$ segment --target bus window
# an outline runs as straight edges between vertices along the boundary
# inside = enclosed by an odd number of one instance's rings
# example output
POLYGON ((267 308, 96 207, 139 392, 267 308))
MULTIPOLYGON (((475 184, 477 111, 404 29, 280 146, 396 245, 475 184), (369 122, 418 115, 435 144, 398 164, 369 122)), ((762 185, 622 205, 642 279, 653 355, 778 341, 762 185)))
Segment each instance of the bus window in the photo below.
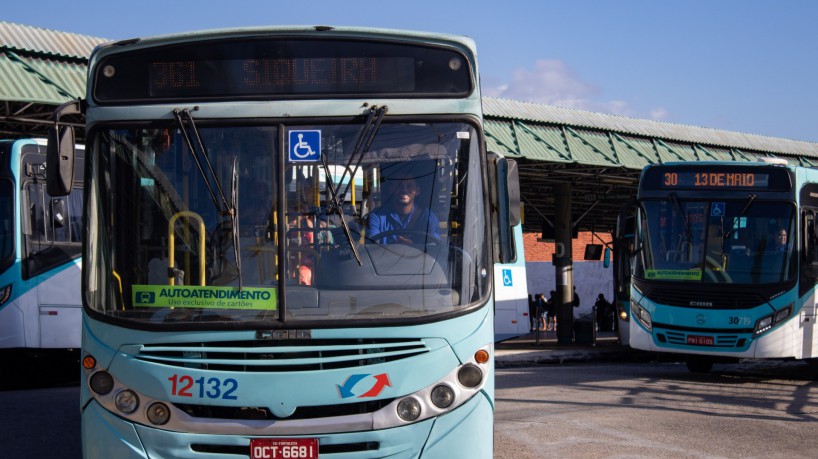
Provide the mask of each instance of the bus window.
POLYGON ((0 273, 4 270, 13 259, 14 239, 14 221, 16 213, 13 207, 14 202, 13 187, 13 182, 6 179, 0 179, 0 273))

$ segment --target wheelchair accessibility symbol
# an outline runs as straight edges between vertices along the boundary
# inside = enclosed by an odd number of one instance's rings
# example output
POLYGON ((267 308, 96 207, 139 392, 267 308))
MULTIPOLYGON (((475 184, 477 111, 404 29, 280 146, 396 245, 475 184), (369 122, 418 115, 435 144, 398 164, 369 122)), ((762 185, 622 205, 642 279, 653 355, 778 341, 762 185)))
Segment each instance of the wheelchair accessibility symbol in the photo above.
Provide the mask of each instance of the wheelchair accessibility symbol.
POLYGON ((320 160, 321 146, 321 130, 293 130, 289 132, 289 162, 312 162, 320 160))
POLYGON ((714 217, 721 217, 725 216, 725 208, 726 206, 724 202, 713 202, 711 206, 711 216, 714 217))
POLYGON ((513 286, 512 275, 512 271, 509 269, 504 269, 502 270, 502 274, 503 286, 509 287, 508 286, 513 286))

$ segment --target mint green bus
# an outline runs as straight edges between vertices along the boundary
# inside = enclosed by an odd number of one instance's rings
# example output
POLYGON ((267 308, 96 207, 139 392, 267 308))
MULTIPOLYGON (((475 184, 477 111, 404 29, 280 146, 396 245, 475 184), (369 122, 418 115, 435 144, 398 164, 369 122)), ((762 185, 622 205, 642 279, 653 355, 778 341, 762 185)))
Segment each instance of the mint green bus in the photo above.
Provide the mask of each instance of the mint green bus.
POLYGON ((292 27, 210 31, 122 41, 97 47, 90 58, 87 98, 61 106, 55 113, 49 161, 59 165, 49 177, 50 193, 68 193, 73 129, 59 121, 66 113, 85 113, 86 140, 81 407, 84 457, 264 458, 491 457, 493 452, 495 264, 515 264, 515 229, 519 224, 519 195, 515 162, 486 151, 475 47, 469 38, 438 34, 328 27, 292 27))

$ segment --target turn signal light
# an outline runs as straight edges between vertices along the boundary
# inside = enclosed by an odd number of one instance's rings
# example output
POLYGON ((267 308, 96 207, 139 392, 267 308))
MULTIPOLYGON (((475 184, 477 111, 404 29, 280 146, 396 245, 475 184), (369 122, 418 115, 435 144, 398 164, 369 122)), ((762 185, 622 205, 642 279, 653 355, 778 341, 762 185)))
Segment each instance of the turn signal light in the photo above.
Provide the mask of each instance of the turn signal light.
POLYGON ((82 366, 86 369, 90 370, 94 368, 96 365, 96 361, 94 357, 90 355, 88 355, 83 358, 82 362, 82 366))
POLYGON ((474 358, 477 363, 482 364, 488 362, 490 356, 489 355, 488 351, 484 350, 485 349, 481 349, 474 353, 474 358))

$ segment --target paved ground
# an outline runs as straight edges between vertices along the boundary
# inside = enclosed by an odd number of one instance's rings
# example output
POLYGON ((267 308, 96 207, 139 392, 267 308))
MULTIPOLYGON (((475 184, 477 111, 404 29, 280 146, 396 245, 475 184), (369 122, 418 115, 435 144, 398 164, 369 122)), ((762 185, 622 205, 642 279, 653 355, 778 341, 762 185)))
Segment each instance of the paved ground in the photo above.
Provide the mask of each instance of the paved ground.
POLYGON ((536 332, 513 339, 504 341, 495 344, 495 364, 498 368, 536 364, 593 361, 618 361, 641 360, 657 358, 657 354, 634 350, 629 347, 619 344, 616 334, 612 332, 598 332, 594 344, 558 344, 554 332, 540 332, 538 337, 536 332))

